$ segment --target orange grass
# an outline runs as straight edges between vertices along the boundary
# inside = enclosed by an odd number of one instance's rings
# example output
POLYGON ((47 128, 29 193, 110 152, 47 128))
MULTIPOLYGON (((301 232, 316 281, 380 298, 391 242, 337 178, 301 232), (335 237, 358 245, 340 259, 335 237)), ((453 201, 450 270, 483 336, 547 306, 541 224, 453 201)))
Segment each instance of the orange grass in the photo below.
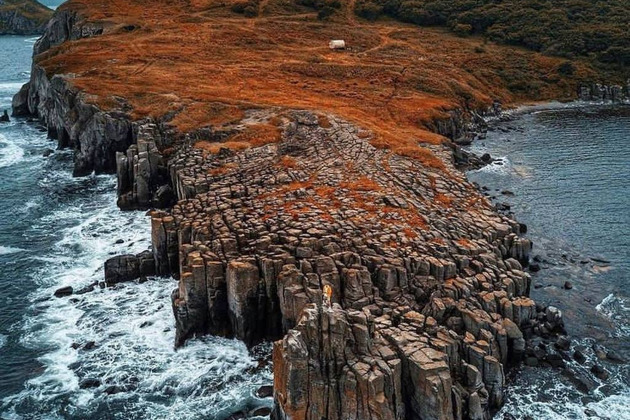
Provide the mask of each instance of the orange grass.
POLYGON ((283 155, 276 165, 277 167, 287 169, 294 169, 298 167, 297 161, 292 156, 283 155))
POLYGON ((252 147, 256 147, 280 141, 281 137, 281 132, 278 127, 270 124, 258 124, 249 126, 243 132, 233 135, 230 140, 236 142, 244 142, 249 143, 252 147))
POLYGON ((240 151, 245 150, 251 147, 250 143, 244 142, 235 142, 231 141, 225 142, 211 142, 202 140, 196 142, 194 146, 207 152, 211 154, 217 154, 223 148, 225 148, 234 151, 240 151))
MULTIPOLYGON (((484 54, 474 52, 482 40, 474 38, 458 38, 444 30, 421 28, 387 20, 371 23, 355 18, 352 13, 338 13, 325 22, 317 20, 315 11, 286 0, 268 0, 260 3, 258 17, 250 19, 231 11, 232 1, 214 0, 173 1, 165 0, 69 0, 60 8, 77 10, 89 20, 101 22, 106 27, 103 35, 66 43, 35 58, 50 73, 73 73, 72 83, 92 95, 95 103, 106 109, 121 107, 121 99, 135 118, 158 117, 171 113, 176 114, 169 123, 182 133, 210 125, 232 124, 242 119, 244 110, 263 107, 302 108, 334 114, 359 125, 372 135, 372 144, 415 159, 432 168, 443 169, 441 161, 419 143, 440 144, 444 139, 434 133, 437 121, 448 118, 450 110, 463 107, 486 107, 495 99, 508 103, 573 96, 577 79, 592 78, 594 72, 583 63, 575 62, 577 70, 572 79, 557 73, 557 68, 563 60, 512 47, 484 44, 484 54), (341 53, 328 50, 328 40, 343 38, 353 49, 341 53), (536 80, 536 89, 521 91, 512 89, 518 79, 536 80), (136 25, 133 31, 123 30, 126 25, 136 25)), ((268 131, 259 138, 247 139, 245 143, 274 141, 274 132, 268 131)))
POLYGON ((382 189, 378 183, 371 179, 365 176, 361 176, 357 179, 349 182, 344 182, 340 183, 340 187, 347 189, 351 191, 360 191, 364 192, 373 191, 381 191, 382 189))
POLYGON ((434 201, 446 208, 451 208, 453 199, 444 194, 438 193, 436 195, 435 193, 434 201))

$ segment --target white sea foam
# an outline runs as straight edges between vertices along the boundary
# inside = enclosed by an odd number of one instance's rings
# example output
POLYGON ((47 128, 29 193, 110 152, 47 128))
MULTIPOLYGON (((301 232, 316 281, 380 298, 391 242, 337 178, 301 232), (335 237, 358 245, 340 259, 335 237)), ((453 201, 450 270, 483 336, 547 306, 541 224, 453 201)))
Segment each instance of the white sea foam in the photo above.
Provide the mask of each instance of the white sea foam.
POLYGON ((24 156, 24 150, 17 145, 7 140, 4 136, 0 134, 0 168, 10 166, 22 160, 24 156))
MULTIPOLYGON (((272 382, 270 369, 257 370, 257 362, 241 342, 214 337, 195 338, 177 351, 173 349, 175 334, 170 295, 177 283, 172 279, 154 279, 142 284, 128 283, 62 299, 48 299, 56 288, 70 285, 77 289, 103 279, 103 261, 115 254, 138 252, 149 248, 150 224, 143 212, 120 212, 115 205, 114 180, 110 177, 95 177, 97 193, 92 199, 70 204, 41 219, 42 228, 61 225, 60 237, 48 254, 36 257, 48 262, 37 278, 41 289, 31 296, 33 316, 26 317, 20 343, 27 348, 47 350, 38 359, 44 368, 42 374, 28 381, 23 391, 4 400, 0 405, 0 417, 21 419, 20 407, 28 406, 34 416, 40 408, 50 419, 102 417, 103 413, 112 413, 114 418, 148 418, 171 419, 224 418, 237 410, 270 405, 272 401, 258 399, 253 393, 258 386, 272 382), (101 384, 93 388, 83 389, 80 382, 87 378, 99 379, 101 384), (85 344, 95 341, 95 349, 84 349, 85 344)), ((59 182, 61 187, 83 181, 53 175, 47 182, 59 182)))
POLYGON ((1 246, 0 244, 0 255, 4 255, 16 253, 24 251, 24 249, 14 247, 6 246, 1 246))
POLYGON ((586 406, 603 418, 607 418, 617 420, 630 420, 630 391, 622 394, 609 396, 597 402, 590 403, 586 406))
POLYGON ((11 93, 16 93, 21 88, 24 83, 25 82, 2 82, 4 83, 0 83, 0 91, 7 91, 11 93))
POLYGON ((574 342, 573 348, 580 348, 587 360, 583 365, 571 360, 567 361, 568 368, 581 375, 588 376, 595 382, 596 386, 589 394, 589 402, 582 402, 584 395, 557 370, 525 367, 507 389, 507 400, 505 405, 493 419, 498 420, 503 420, 503 416, 508 413, 520 418, 529 416, 537 420, 556 420, 575 419, 586 420, 590 418, 585 411, 589 409, 594 411, 604 418, 630 420, 630 389, 628 385, 629 370, 627 365, 604 363, 605 369, 610 373, 610 377, 605 381, 601 381, 589 373, 589 367, 595 364, 602 364, 593 350, 593 345, 598 344, 593 338, 582 338, 574 342))
POLYGON ((7 339, 6 335, 0 334, 0 348, 4 347, 6 343, 7 339))
POLYGON ((605 316, 613 322, 616 329, 615 333, 617 336, 630 337, 630 302, 622 297, 615 294, 610 294, 605 298, 596 306, 596 310, 605 316))

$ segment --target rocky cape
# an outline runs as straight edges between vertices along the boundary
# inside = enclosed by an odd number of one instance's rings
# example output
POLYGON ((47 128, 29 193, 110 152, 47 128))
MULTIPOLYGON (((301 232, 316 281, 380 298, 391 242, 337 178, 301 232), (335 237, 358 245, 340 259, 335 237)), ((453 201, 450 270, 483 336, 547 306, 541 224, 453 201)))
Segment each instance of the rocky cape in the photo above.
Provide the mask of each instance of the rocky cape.
POLYGON ((45 31, 46 24, 54 12, 35 0, 0 0, 0 35, 40 35, 45 31))
MULTIPOLYGON (((529 297, 531 278, 525 270, 532 246, 519 223, 497 213, 454 165, 468 159, 455 143, 431 149, 443 162, 437 167, 425 167, 417 160, 372 147, 369 132, 334 115, 287 109, 251 109, 240 123, 227 131, 211 129, 181 137, 170 131, 165 121, 134 121, 124 112, 105 112, 89 102, 89 96, 73 87, 71 75, 49 74, 35 63, 29 83, 13 98, 13 115, 37 117, 61 146, 75 149, 75 175, 115 172, 118 180, 118 205, 124 209, 151 209, 152 249, 141 254, 116 257, 105 264, 108 285, 148 275, 175 276, 180 282, 172 297, 178 347, 195 334, 214 334, 239 338, 251 346, 263 340, 273 340, 275 419, 487 419, 503 404, 507 370, 527 356, 540 355, 540 360, 557 360, 533 344, 563 332, 562 314, 557 308, 537 306, 529 297), (280 133, 278 141, 238 152, 220 145, 229 135, 262 124, 273 124, 280 133), (201 136, 217 148, 211 152, 197 145, 201 136), (330 305, 322 297, 325 285, 333 289, 330 305)), ((101 34, 103 29, 66 10, 57 12, 33 51, 37 55, 62 42, 101 34)), ((448 120, 436 121, 434 130, 463 144, 469 140, 477 116, 469 112, 453 112, 448 120)))

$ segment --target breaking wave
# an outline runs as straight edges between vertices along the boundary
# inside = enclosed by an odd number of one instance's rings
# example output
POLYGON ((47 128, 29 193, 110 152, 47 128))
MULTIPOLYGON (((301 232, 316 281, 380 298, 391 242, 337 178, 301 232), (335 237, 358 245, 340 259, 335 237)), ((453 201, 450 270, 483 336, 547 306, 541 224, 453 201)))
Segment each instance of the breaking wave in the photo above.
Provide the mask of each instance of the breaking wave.
POLYGON ((24 150, 20 147, 12 142, 8 141, 6 137, 0 134, 0 168, 10 166, 22 160, 24 156, 24 150))

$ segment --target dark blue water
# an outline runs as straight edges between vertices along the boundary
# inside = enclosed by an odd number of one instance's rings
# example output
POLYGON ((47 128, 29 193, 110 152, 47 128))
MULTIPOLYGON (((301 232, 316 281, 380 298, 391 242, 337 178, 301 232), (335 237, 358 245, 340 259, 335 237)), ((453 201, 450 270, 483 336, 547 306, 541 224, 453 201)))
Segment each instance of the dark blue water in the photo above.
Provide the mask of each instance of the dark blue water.
POLYGON ((630 419, 630 367, 597 360, 592 348, 595 343, 614 350, 630 361, 630 193, 630 106, 598 106, 573 104, 531 108, 515 114, 511 122, 498 124, 485 140, 476 142, 471 148, 478 153, 488 152, 499 161, 479 171, 471 172, 468 177, 489 189, 488 193, 498 202, 510 205, 518 220, 527 224, 535 245, 533 254, 541 261, 542 270, 532 275, 537 288, 532 291, 533 299, 546 304, 553 304, 563 310, 567 329, 574 341, 573 349, 581 348, 589 359, 585 366, 573 364, 572 368, 585 372, 595 361, 611 372, 611 379, 598 382, 598 388, 589 394, 580 393, 555 370, 524 368, 511 389, 507 406, 501 413, 527 414, 536 419, 582 419, 586 408, 593 410, 603 418, 630 419), (573 284, 572 290, 564 290, 566 280, 573 284))
MULTIPOLYGON (((57 288, 70 285, 76 290, 103 279, 103 262, 112 255, 142 251, 149 247, 150 223, 143 212, 120 212, 116 207, 116 181, 111 175, 72 178, 72 152, 58 151, 44 158, 44 151, 56 148, 41 127, 23 120, 15 120, 0 126, 0 419, 178 419, 225 418, 235 411, 271 405, 271 400, 255 397, 257 387, 271 382, 270 368, 258 369, 258 360, 238 341, 210 337, 191 341, 177 353, 173 348, 175 332, 169 294, 177 283, 172 279, 153 279, 143 284, 132 283, 62 299, 51 297, 57 288), (101 383, 92 388, 81 388, 81 382, 87 379, 96 379, 101 383)), ((0 36, 0 109, 10 109, 11 98, 28 79, 34 38, 0 36)))

